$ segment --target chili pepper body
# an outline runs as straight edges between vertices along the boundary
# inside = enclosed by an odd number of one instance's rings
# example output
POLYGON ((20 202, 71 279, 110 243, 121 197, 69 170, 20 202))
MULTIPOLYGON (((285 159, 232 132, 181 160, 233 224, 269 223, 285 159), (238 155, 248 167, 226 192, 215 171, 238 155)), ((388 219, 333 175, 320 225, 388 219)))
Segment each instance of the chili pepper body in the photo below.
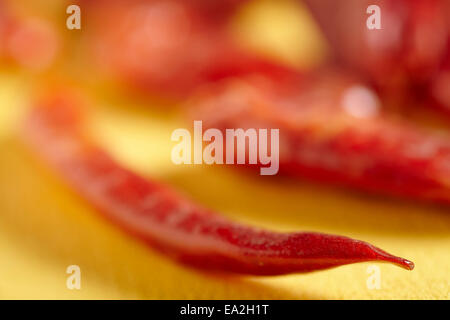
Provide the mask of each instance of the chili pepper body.
POLYGON ((450 140, 447 135, 429 131, 412 123, 388 117, 382 110, 374 92, 357 82, 338 73, 334 75, 326 74, 322 78, 310 79, 302 83, 297 83, 289 90, 289 85, 281 84, 270 79, 254 81, 227 81, 219 85, 213 85, 191 100, 187 110, 193 110, 189 116, 203 121, 203 128, 218 128, 222 130, 229 128, 257 128, 280 129, 279 155, 280 153, 279 172, 288 176, 303 177, 333 184, 348 186, 377 193, 400 196, 449 204, 450 198, 449 180, 450 140), (216 110, 228 110, 221 113, 216 110))
POLYGON ((127 231, 180 262, 199 268, 215 271, 259 275, 275 275, 320 270, 347 264, 366 261, 383 261, 393 263, 407 269, 413 269, 413 262, 389 254, 367 243, 345 237, 314 233, 278 233, 253 228, 229 221, 187 200, 161 184, 141 177, 122 167, 103 151, 89 142, 82 127, 82 118, 75 102, 66 96, 57 96, 41 100, 24 123, 23 137, 30 147, 55 169, 73 188, 107 217, 127 231))

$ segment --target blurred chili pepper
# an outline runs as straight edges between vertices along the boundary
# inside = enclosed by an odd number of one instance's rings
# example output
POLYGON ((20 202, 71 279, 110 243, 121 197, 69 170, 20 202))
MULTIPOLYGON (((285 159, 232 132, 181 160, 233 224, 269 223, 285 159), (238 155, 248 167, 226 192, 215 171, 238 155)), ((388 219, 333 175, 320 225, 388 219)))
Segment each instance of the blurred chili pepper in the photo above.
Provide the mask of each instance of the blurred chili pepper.
POLYGON ((381 0, 377 1, 361 0, 351 0, 338 2, 331 0, 305 0, 329 41, 332 47, 332 51, 337 62, 346 67, 357 71, 366 81, 370 81, 387 97, 398 96, 406 102, 411 95, 418 99, 440 68, 443 59, 448 54, 450 37, 450 6, 448 0, 381 0), (374 4, 380 7, 381 29, 368 30, 366 22, 372 12, 367 14, 367 9, 374 4))
POLYGON ((437 70, 446 52, 449 36, 447 25, 446 1, 442 0, 380 0, 375 3, 381 8, 381 30, 369 30, 365 24, 370 14, 366 14, 366 9, 373 3, 368 0, 352 0, 341 3, 329 0, 306 1, 333 47, 333 51, 337 58, 348 66, 354 67, 371 78, 378 84, 382 86, 389 83, 391 79, 425 81, 437 70))
POLYGON ((416 199, 438 201, 449 205, 450 201, 449 177, 450 141, 448 134, 441 134, 430 132, 412 123, 388 116, 383 111, 375 93, 371 90, 339 72, 332 74, 324 72, 321 76, 316 76, 290 86, 271 79, 231 80, 204 89, 190 101, 188 109, 193 110, 194 118, 203 120, 203 128, 280 128, 280 174, 305 177, 334 184, 349 186, 378 193, 404 196, 416 199))
MULTIPOLYGON (((187 2, 179 1, 150 1, 135 0, 131 1, 116 1, 111 3, 97 2, 86 3, 85 12, 92 24, 89 26, 90 34, 90 42, 97 65, 103 66, 103 69, 128 83, 149 93, 176 98, 185 98, 202 84, 230 77, 246 75, 254 73, 265 74, 275 78, 294 78, 299 76, 293 70, 242 50, 230 39, 224 27, 224 21, 211 23, 211 17, 206 17, 197 8, 202 1, 187 2)), ((216 6, 219 2, 213 6, 208 6, 208 10, 216 6)))
POLYGON ((28 70, 42 70, 48 67, 54 60, 57 54, 59 47, 59 40, 57 34, 52 26, 47 22, 38 18, 18 17, 0 0, 0 61, 12 62, 28 70))
POLYGON ((232 272, 242 274, 271 275, 315 271, 352 263, 367 261, 380 261, 389 262, 410 270, 415 266, 412 262, 389 254, 367 243, 340 236, 336 236, 317 233, 276 233, 249 227, 226 220, 180 196, 159 183, 145 179, 122 167, 103 151, 94 145, 86 137, 83 127, 83 119, 76 101, 66 93, 51 95, 40 101, 27 119, 24 128, 24 140, 39 154, 79 193, 106 216, 127 231, 160 250, 171 257, 189 265, 213 271, 232 272))

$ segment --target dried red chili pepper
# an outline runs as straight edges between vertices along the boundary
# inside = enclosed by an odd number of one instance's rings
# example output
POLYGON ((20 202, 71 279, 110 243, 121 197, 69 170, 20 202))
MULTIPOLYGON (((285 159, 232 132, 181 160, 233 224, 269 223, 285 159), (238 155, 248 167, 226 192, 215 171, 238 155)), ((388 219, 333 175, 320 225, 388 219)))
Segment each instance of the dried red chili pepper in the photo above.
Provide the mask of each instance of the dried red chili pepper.
POLYGON ((260 230, 229 221, 208 210, 196 205, 156 182, 145 179, 122 167, 103 151, 88 141, 82 127, 82 120, 75 102, 67 96, 59 95, 42 100, 28 117, 24 127, 24 138, 27 143, 62 175, 64 179, 86 199, 105 215, 127 231, 179 261, 197 267, 211 270, 260 275, 272 275, 319 270, 346 264, 367 261, 383 261, 393 263, 406 269, 412 269, 414 265, 409 261, 389 254, 367 243, 345 237, 314 233, 279 233, 260 230))
POLYGON ((405 196, 416 199, 428 200, 450 204, 450 191, 448 183, 450 151, 450 140, 448 135, 430 132, 412 123, 389 117, 383 113, 372 91, 339 73, 334 75, 324 74, 322 78, 313 78, 291 86, 271 80, 231 81, 206 89, 191 101, 188 109, 192 110, 196 120, 203 120, 203 128, 219 128, 223 130, 227 128, 280 128, 280 152, 279 172, 284 175, 305 177, 334 184, 349 186, 378 193, 405 196))
POLYGON ((221 3, 207 5, 201 1, 189 3, 182 1, 155 1, 131 0, 133 1, 99 2, 87 2, 84 11, 91 23, 88 34, 96 66, 103 66, 103 70, 117 77, 133 87, 141 89, 147 93, 174 98, 184 98, 201 84, 215 81, 225 78, 258 73, 280 78, 297 77, 296 73, 289 68, 269 61, 261 57, 249 53, 236 46, 225 30, 223 20, 211 22, 211 17, 204 14, 204 10, 196 10, 200 4, 206 5, 205 10, 210 10, 221 3))

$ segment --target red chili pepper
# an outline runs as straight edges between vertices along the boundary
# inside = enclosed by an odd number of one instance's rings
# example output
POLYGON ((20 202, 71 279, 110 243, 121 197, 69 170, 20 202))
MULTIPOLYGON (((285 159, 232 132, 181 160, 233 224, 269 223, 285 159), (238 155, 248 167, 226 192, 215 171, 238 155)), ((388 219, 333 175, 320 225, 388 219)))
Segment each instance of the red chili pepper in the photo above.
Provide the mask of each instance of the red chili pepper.
POLYGON ((357 71, 368 80, 372 81, 377 87, 398 94, 402 90, 410 90, 406 95, 412 94, 417 87, 425 85, 432 79, 446 53, 450 37, 450 27, 448 23, 450 16, 450 7, 447 0, 383 0, 374 2, 369 0, 349 0, 341 3, 331 0, 305 0, 308 6, 324 32, 330 43, 336 60, 343 65, 357 71), (377 5, 380 9, 380 15, 381 29, 369 30, 366 25, 367 20, 375 12, 366 13, 370 5, 377 5))
POLYGON ((229 221, 215 214, 211 211, 195 204, 157 182, 145 179, 122 167, 103 151, 89 141, 82 126, 83 122, 75 101, 68 96, 61 95, 50 97, 41 101, 28 117, 24 127, 24 139, 44 159, 76 190, 107 217, 132 234, 177 260, 195 267, 211 270, 259 275, 274 275, 319 270, 352 263, 367 261, 381 261, 390 262, 409 270, 414 267, 412 262, 389 254, 367 243, 345 237, 314 233, 279 233, 253 228, 229 221))
MULTIPOLYGON (((204 16, 204 10, 197 10, 199 4, 207 5, 200 0, 188 3, 184 1, 153 1, 131 0, 133 1, 99 2, 88 2, 84 8, 85 13, 91 23, 88 32, 96 66, 103 66, 103 70, 144 91, 148 94, 155 94, 172 98, 186 98, 191 92, 202 84, 226 78, 258 73, 280 78, 298 77, 293 70, 249 53, 236 46, 226 32, 223 21, 216 23, 212 22, 209 16, 204 16)), ((213 4, 204 9, 212 10, 213 4)))
POLYGON ((229 81, 204 90, 196 98, 191 100, 188 110, 196 109, 193 116, 196 120, 203 120, 203 128, 276 128, 280 129, 279 172, 286 175, 305 177, 325 182, 354 187, 378 193, 405 196, 418 199, 435 201, 450 204, 449 172, 450 142, 449 135, 430 132, 411 123, 389 117, 383 113, 372 91, 339 73, 334 75, 324 74, 323 78, 307 80, 292 87, 269 79, 256 81, 229 81))

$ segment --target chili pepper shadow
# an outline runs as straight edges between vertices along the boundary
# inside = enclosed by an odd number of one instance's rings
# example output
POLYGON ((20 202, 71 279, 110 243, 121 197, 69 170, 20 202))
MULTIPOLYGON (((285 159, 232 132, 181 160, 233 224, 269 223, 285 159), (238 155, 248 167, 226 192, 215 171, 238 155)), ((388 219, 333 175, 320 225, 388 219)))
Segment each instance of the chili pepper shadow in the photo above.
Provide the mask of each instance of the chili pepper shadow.
MULTIPOLYGON (((0 143, 1 154, 0 163, 0 234, 14 249, 16 259, 1 258, 3 271, 17 268, 16 263, 23 268, 23 259, 30 269, 27 274, 44 274, 49 270, 56 281, 48 282, 39 276, 29 277, 24 291, 16 294, 19 298, 104 298, 139 299, 143 298, 164 299, 280 299, 320 299, 327 298, 305 292, 299 295, 250 278, 217 275, 200 272, 179 265, 123 233, 113 225, 103 220, 90 206, 80 199, 59 181, 15 139, 9 139, 0 143), (82 277, 82 291, 68 290, 66 286, 66 267, 74 264, 80 266, 82 277), (23 253, 27 258, 20 258, 23 253)), ((18 279, 8 279, 12 286, 18 279)))

